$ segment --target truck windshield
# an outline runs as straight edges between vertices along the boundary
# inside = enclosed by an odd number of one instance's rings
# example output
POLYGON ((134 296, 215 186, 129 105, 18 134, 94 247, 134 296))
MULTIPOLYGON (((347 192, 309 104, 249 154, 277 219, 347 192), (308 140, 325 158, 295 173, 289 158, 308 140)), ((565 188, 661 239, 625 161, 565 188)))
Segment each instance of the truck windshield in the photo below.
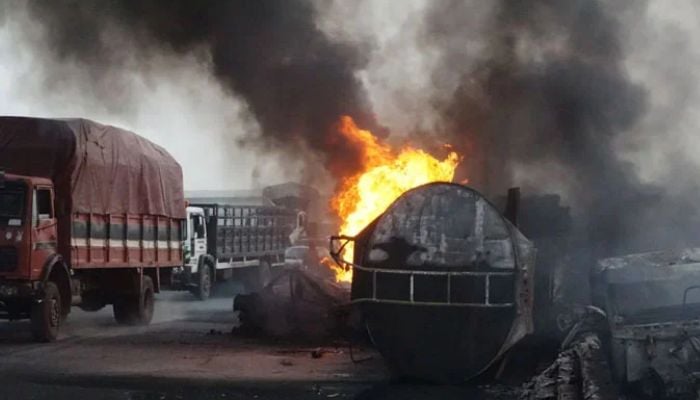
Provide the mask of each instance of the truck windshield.
POLYGON ((0 218, 7 219, 22 219, 25 202, 25 195, 23 190, 19 188, 13 188, 7 187, 0 190, 0 218))

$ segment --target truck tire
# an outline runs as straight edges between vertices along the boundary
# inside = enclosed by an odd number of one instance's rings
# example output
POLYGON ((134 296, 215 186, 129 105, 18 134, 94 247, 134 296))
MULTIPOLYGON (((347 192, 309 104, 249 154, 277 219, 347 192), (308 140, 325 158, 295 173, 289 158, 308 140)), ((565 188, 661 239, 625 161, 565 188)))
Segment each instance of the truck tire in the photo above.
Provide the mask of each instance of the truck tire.
POLYGON ((134 320, 134 315, 133 308, 134 310, 133 300, 129 299, 118 299, 113 302, 113 314, 116 322, 121 325, 132 325, 134 320))
POLYGON ((142 286, 138 296, 130 296, 120 299, 114 301, 113 308, 114 317, 117 323, 124 325, 148 325, 152 320, 154 308, 154 286, 151 278, 147 276, 143 276, 142 286))
POLYGON ((211 295, 212 287, 212 273, 211 266, 207 263, 203 263, 199 272, 199 279, 198 284, 194 291, 195 296, 200 300, 204 301, 208 299, 211 295))
POLYGON ((33 337, 35 341, 44 342, 52 342, 57 339, 60 325, 62 320, 61 297, 57 285, 50 281, 45 283, 43 290, 43 295, 41 301, 33 305, 31 311, 31 328, 33 337))

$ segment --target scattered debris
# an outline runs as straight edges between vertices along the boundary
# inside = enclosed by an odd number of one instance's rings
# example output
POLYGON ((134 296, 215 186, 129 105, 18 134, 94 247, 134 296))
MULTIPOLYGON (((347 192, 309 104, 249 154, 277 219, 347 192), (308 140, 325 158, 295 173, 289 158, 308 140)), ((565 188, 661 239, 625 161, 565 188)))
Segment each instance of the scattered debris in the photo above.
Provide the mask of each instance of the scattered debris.
POLYGON ((604 308, 607 315, 607 331, 610 337, 610 350, 613 375, 617 381, 643 396, 651 398, 677 397, 697 397, 700 370, 700 248, 685 249, 636 254, 600 260, 593 274, 594 303, 604 308))
POLYGON ((618 398, 618 393, 612 379, 605 351, 598 333, 605 320, 605 314, 595 307, 588 307, 589 313, 578 323, 573 327, 571 332, 564 341, 563 349, 551 366, 526 384, 520 397, 521 400, 547 400, 551 399, 590 400, 610 400, 618 398))
POLYGON ((258 293, 236 296, 234 303, 234 311, 239 311, 240 329, 243 333, 262 334, 270 336, 316 338, 331 336, 340 332, 344 329, 345 322, 336 309, 349 301, 350 294, 348 289, 329 280, 306 271, 295 269, 288 269, 283 272, 258 293))

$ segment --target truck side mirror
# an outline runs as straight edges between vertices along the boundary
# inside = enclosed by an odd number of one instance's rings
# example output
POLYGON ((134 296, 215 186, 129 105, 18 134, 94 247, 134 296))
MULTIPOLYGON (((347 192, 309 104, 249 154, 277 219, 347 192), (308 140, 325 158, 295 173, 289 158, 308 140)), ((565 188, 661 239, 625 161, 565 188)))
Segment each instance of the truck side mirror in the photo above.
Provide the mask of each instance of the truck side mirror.
POLYGON ((51 219, 49 218, 45 219, 41 219, 41 215, 38 221, 37 225, 37 229, 43 229, 48 228, 52 226, 56 223, 55 219, 51 219))

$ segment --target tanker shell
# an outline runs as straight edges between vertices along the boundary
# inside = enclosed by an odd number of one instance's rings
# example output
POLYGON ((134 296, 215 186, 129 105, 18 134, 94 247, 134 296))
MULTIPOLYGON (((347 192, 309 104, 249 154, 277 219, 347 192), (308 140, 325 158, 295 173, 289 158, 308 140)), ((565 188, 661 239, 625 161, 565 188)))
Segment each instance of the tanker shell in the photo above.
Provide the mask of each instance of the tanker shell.
POLYGON ((533 330, 532 313, 532 280, 535 250, 532 244, 478 192, 466 186, 448 183, 430 183, 407 192, 397 199, 387 210, 356 237, 354 275, 352 286, 352 302, 358 304, 364 316, 370 336, 392 370, 399 375, 442 382, 463 381, 477 376, 498 361, 508 349, 533 330))

